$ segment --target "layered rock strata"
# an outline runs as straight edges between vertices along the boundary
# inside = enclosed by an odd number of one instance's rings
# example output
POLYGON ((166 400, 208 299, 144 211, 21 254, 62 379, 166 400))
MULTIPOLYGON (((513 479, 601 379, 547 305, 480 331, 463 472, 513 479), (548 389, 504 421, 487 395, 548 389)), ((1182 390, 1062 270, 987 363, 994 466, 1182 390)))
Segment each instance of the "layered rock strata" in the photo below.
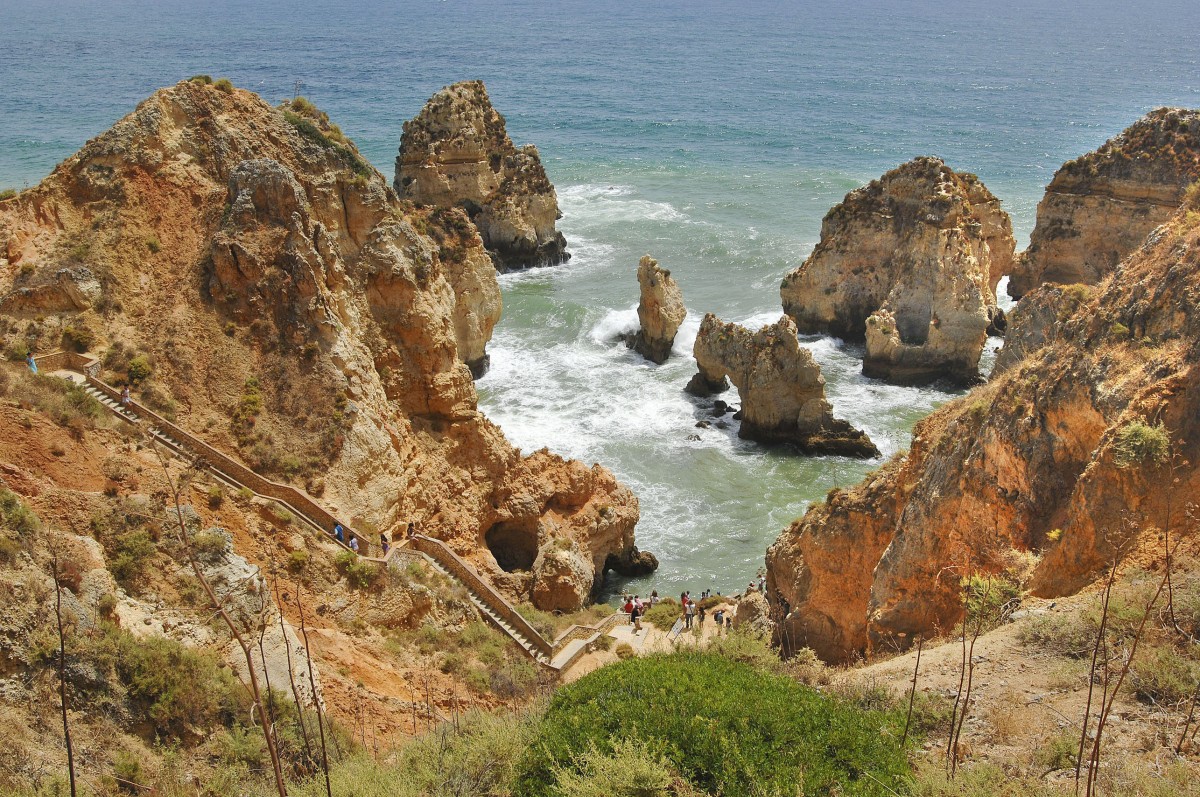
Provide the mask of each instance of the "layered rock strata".
POLYGON ((1162 108, 1148 114, 1095 151, 1064 164, 1053 177, 1039 206, 1029 248, 1018 259, 1007 287, 1010 296, 1018 299, 1045 282, 1094 284, 1113 271, 1118 263, 1140 245, 1146 234, 1175 214, 1188 187, 1200 179, 1200 111, 1162 108))
MULTIPOLYGON (((275 109, 250 92, 187 82, 157 92, 41 182, 0 205, 0 297, 30 286, 58 284, 60 273, 91 274, 99 286, 82 302, 58 303, 55 315, 25 320, 13 316, 7 333, 44 351, 57 347, 61 329, 84 330, 119 379, 132 352, 160 401, 168 397, 181 425, 271 477, 309 484, 347 524, 389 531, 412 519, 500 583, 510 583, 500 561, 511 562, 510 550, 487 545, 498 530, 510 529, 509 545, 536 550, 558 539, 578 554, 572 574, 590 596, 608 568, 644 561, 633 542, 638 500, 604 468, 568 461, 544 451, 523 457, 480 412, 468 363, 478 363, 500 310, 495 270, 473 225, 459 209, 419 208, 399 199, 342 134, 306 102, 275 109)), ((525 577, 510 596, 529 600, 534 584, 525 577)), ((561 608, 551 596, 542 608, 561 608)))
POLYGON ((648 255, 640 259, 637 274, 640 287, 640 298, 638 313, 640 323, 639 330, 626 341, 629 346, 653 362, 662 364, 668 359, 678 330, 686 316, 681 290, 669 271, 660 267, 657 261, 648 255))
POLYGON ((794 444, 806 453, 870 457, 878 456, 879 452, 866 434, 834 416, 825 395, 825 381, 811 353, 799 344, 794 323, 785 315, 776 323, 752 332, 736 324, 723 322, 710 312, 703 318, 693 351, 699 370, 697 382, 712 391, 721 389, 727 377, 737 387, 742 403, 739 437, 766 442, 784 442, 794 444))
POLYGON ((1101 284, 1092 290, 1045 289, 1022 300, 1012 326, 1023 355, 999 368, 989 383, 938 409, 914 428, 912 447, 850 491, 836 491, 781 534, 768 553, 768 593, 782 622, 776 635, 788 647, 812 646, 825 660, 844 661, 947 631, 962 617, 961 579, 968 574, 1002 574, 1042 597, 1069 594, 1091 583, 1116 558, 1141 549, 1140 560, 1161 559, 1163 527, 1176 539, 1194 522, 1177 508, 1200 488, 1200 317, 1192 311, 1200 288, 1200 218, 1192 207, 1159 228, 1101 284))
POLYGON ((1000 203, 974 175, 956 172, 937 158, 921 157, 907 163, 849 194, 825 216, 819 244, 801 266, 786 276, 780 289, 785 312, 794 319, 801 333, 830 334, 867 345, 863 373, 897 383, 916 384, 945 379, 961 384, 978 380, 978 363, 987 334, 1003 328, 995 298, 995 286, 1010 268, 1015 244, 1008 215, 1000 208, 1000 203))
POLYGON ((517 149, 506 132, 505 120, 492 105, 482 81, 464 81, 442 89, 432 97, 416 117, 405 123, 395 167, 394 188, 401 197, 427 206, 464 208, 477 228, 499 271, 562 263, 570 257, 562 234, 556 230, 555 223, 561 216, 554 188, 547 177, 536 148, 530 144, 517 149))

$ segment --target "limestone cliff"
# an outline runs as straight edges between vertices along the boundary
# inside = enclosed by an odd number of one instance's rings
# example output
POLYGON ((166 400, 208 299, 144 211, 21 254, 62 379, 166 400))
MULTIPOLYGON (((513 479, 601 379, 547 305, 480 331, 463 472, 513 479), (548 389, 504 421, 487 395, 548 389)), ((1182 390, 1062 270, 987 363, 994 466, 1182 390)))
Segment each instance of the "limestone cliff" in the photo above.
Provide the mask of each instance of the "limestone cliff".
POLYGON ((1012 298, 1020 298, 1044 282, 1094 284, 1113 271, 1117 264, 1137 247, 1150 231, 1167 220, 1178 208, 1189 185, 1200 179, 1200 111, 1162 108, 1148 114, 1095 151, 1064 164, 1053 177, 1039 206, 1029 248, 1018 259, 1007 289, 1012 298))
POLYGON ((785 442, 795 444, 806 453, 874 457, 880 452, 863 432, 834 417, 825 395, 825 381, 811 353, 799 344, 794 323, 785 315, 776 323, 752 332, 736 324, 723 322, 710 312, 703 319, 694 347, 694 353, 699 369, 699 380, 713 389, 723 385, 727 375, 737 388, 742 402, 740 437, 768 442, 785 442))
POLYGON ((1180 212, 1093 290, 1046 288, 1022 301, 1014 327, 1024 356, 1000 368, 988 384, 943 407, 915 427, 912 448, 848 492, 837 491, 786 530, 768 551, 768 591, 778 613, 786 615, 778 635, 787 646, 813 646, 825 659, 844 660, 948 630, 960 617, 959 580, 969 572, 1000 572, 1031 553, 1036 566, 1024 584, 1045 597, 1071 593, 1093 581, 1109 561, 1136 546, 1150 546, 1160 558, 1162 541, 1154 529, 1169 528, 1175 536, 1190 522, 1180 508, 1200 487, 1197 455, 1200 436, 1200 319, 1192 310, 1200 288, 1200 214, 1193 208, 1180 212))
POLYGON ((506 132, 505 120, 492 105, 482 81, 466 81, 444 88, 433 96, 415 118, 405 123, 395 167, 394 187, 401 197, 424 205, 465 208, 500 271, 558 263, 569 259, 565 240, 554 226, 560 216, 556 195, 533 145, 516 148, 506 132))
MULTIPOLYGON (((22 296, 22 290, 62 284, 64 269, 73 285, 86 285, 85 270, 98 284, 83 300, 39 305, 38 315, 13 309, 7 343, 47 351, 66 339, 103 352, 108 379, 129 381, 209 443, 237 455, 267 475, 304 484, 351 524, 389 530, 410 518, 502 582, 507 551, 488 548, 489 533, 504 527, 535 548, 554 538, 570 539, 584 554, 594 588, 607 567, 632 561, 638 508, 636 498, 599 465, 589 469, 545 452, 523 457, 478 410, 469 364, 478 365, 500 309, 495 271, 474 228, 460 209, 419 208, 399 199, 336 127, 305 101, 275 109, 250 92, 185 81, 158 92, 56 169, 43 183, 0 205, 0 297, 22 296)), ((529 599, 529 581, 514 597, 529 599)))
POLYGON ((1009 271, 1015 245, 1008 216, 991 193, 974 175, 956 172, 936 158, 921 157, 904 164, 850 194, 824 217, 820 242, 806 261, 786 276, 780 289, 784 307, 802 333, 824 333, 867 343, 863 373, 902 384, 929 382, 941 378, 965 384, 978 380, 978 362, 988 333, 1000 329, 994 291, 1001 277, 1009 271))
POLYGON ((627 341, 628 345, 653 362, 661 364, 668 360, 678 329, 687 315, 679 287, 668 270, 661 268, 656 260, 646 254, 639 262, 637 274, 640 287, 640 299, 638 310, 640 325, 638 332, 627 341))

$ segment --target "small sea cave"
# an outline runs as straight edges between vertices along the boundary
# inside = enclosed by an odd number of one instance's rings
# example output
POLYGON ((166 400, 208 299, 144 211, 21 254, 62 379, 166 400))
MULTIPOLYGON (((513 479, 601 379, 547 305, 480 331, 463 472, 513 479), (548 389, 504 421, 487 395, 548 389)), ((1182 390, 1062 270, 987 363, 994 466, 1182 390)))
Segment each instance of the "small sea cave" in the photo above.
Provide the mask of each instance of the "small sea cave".
POLYGON ((485 542, 500 568, 507 572, 527 571, 531 570, 538 553, 537 530, 536 525, 532 526, 510 522, 503 522, 493 525, 485 534, 485 542))

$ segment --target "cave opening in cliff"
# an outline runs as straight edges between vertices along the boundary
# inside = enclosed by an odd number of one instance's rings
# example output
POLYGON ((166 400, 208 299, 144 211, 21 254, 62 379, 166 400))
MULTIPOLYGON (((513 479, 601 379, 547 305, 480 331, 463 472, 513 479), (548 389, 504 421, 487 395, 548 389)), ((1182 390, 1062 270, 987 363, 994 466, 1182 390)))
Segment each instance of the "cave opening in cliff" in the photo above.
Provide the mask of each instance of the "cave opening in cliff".
POLYGON ((532 567, 537 555, 537 530, 524 525, 507 522, 502 522, 494 525, 485 533, 485 543, 499 566, 506 572, 529 571, 532 567))

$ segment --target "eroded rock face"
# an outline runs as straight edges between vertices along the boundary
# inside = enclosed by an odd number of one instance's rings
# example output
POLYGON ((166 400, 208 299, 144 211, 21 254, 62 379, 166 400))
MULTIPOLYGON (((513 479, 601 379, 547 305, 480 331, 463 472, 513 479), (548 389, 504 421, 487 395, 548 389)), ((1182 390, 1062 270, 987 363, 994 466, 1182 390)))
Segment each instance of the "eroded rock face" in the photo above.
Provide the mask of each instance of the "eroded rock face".
POLYGON ((646 254, 639 262, 637 274, 640 287, 640 302, 638 308, 640 328, 633 338, 628 341, 628 345, 653 362, 662 364, 668 359, 678 330, 686 315, 681 292, 669 270, 661 268, 656 260, 646 254))
POLYGON ((879 451, 864 433, 833 417, 832 408, 825 396, 825 381, 811 353, 799 344, 795 325, 787 316, 753 333, 741 326, 720 321, 713 313, 704 317, 694 347, 694 353, 700 372, 699 381, 706 386, 719 386, 727 376, 737 388, 742 402, 741 437, 767 442, 791 442, 806 453, 837 454, 860 457, 878 457, 879 451))
POLYGON ((568 540, 555 540, 542 546, 533 565, 533 602, 544 610, 574 612, 582 608, 589 600, 592 590, 595 573, 590 561, 577 545, 568 540))
MULTIPOLYGON (((0 271, 0 296, 11 292, 17 279, 38 279, 71 266, 72 249, 85 249, 108 304, 104 312, 86 311, 102 348, 115 340, 153 360, 155 386, 178 403, 179 423, 212 445, 263 467, 271 478, 288 479, 288 471, 269 467, 285 458, 321 476, 321 502, 352 526, 370 523, 394 537, 396 528, 412 519, 499 582, 505 576, 484 542, 489 529, 504 523, 546 531, 546 540, 568 539, 590 564, 593 591, 608 563, 636 555, 637 499, 607 471, 541 452, 523 457, 479 411, 469 364, 478 364, 500 309, 495 269, 474 227, 460 209, 419 208, 400 200, 340 133, 319 115, 306 120, 322 137, 293 120, 304 108, 274 109, 253 93, 185 82, 158 92, 56 169, 42 184, 0 204, 0 250, 9 256, 0 271), (234 417, 252 389, 257 408, 249 422, 234 417)), ((529 578, 509 592, 515 600, 531 599, 529 578)))
POLYGON ((1161 556, 1161 540, 1153 529, 1169 525, 1175 538, 1187 522, 1165 504, 1200 489, 1200 368, 1200 319, 1191 309, 1200 286, 1200 228, 1185 210, 1147 239, 1105 282, 1091 290, 1045 288, 1021 301, 1010 332, 1022 353, 999 368, 990 382, 939 409, 914 428, 912 447, 851 491, 838 491, 783 532, 767 553, 769 594, 785 618, 777 637, 787 645, 809 645, 827 660, 842 661, 907 644, 950 628, 961 618, 959 581, 963 573, 1012 571, 1014 561, 1041 554, 1023 586, 1042 596, 1068 595, 1094 581, 1118 552, 1147 545, 1146 556, 1161 556), (1178 456, 1172 478, 1163 460, 1122 454, 1125 429, 1161 423, 1178 456))
POLYGON ((924 157, 908 162, 850 194, 824 217, 820 242, 803 265, 786 276, 780 289, 784 308, 802 333, 832 334, 852 341, 866 341, 865 374, 901 384, 918 384, 945 378, 958 384, 978 381, 978 362, 989 330, 998 330, 995 286, 1010 267, 1015 246, 1009 218, 995 198, 974 175, 955 172, 939 159, 924 157))
POLYGON ((431 98, 418 116, 404 124, 393 186, 400 196, 418 203, 445 208, 462 207, 470 216, 500 271, 565 262, 569 258, 564 237, 554 227, 560 215, 556 194, 546 175, 535 146, 516 148, 506 132, 504 119, 492 105, 482 81, 466 81, 444 88, 431 98))
POLYGON ((1019 257, 1008 285, 1009 295, 1018 299, 1045 282, 1094 284, 1113 271, 1118 263, 1140 245, 1149 232, 1175 214, 1188 187, 1200 177, 1200 111, 1162 108, 1148 114, 1095 151, 1064 164, 1053 177, 1039 206, 1029 248, 1019 257))

